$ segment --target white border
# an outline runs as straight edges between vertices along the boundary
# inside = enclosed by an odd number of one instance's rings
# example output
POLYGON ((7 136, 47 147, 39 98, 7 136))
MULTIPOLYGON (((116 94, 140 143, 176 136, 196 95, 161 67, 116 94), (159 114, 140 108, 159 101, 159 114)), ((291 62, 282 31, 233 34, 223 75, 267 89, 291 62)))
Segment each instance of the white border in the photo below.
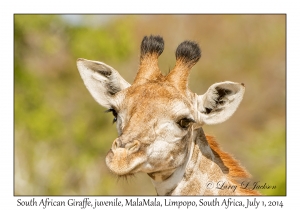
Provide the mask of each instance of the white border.
MULTIPOLYGON (((167 2, 154 0, 148 1, 117 1, 113 0, 107 1, 91 1, 87 0, 82 2, 76 3, 68 1, 34 1, 30 0, 26 1, 5 1, 1 3, 1 17, 0 21, 1 27, 0 39, 1 53, 1 60, 4 65, 1 66, 1 79, 0 88, 1 104, 0 115, 1 131, 0 162, 1 170, 0 193, 0 203, 1 209, 16 209, 18 197, 13 197, 13 122, 13 26, 13 14, 18 13, 139 13, 198 13, 287 13, 287 162, 287 197, 264 197, 265 200, 284 200, 284 209, 290 209, 298 204, 298 199, 297 192, 299 188, 299 182, 295 174, 299 171, 299 143, 300 139, 296 137, 299 124, 297 124, 299 104, 299 64, 298 52, 300 48, 299 44, 300 34, 299 23, 300 21, 298 5, 285 1, 236 1, 173 1, 167 2)), ((26 208, 29 209, 43 209, 41 208, 26 208)), ((76 209, 71 207, 62 209, 76 209)), ((80 200, 82 197, 75 197, 80 200)))

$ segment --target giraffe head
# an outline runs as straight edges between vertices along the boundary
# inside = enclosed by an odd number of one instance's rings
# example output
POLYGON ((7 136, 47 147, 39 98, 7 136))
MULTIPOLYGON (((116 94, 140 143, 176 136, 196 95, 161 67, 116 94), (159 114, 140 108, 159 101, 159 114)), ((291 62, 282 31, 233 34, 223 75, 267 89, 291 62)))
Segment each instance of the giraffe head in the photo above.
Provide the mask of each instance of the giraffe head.
POLYGON ((188 78, 190 70, 200 58, 201 52, 197 43, 190 41, 183 41, 176 50, 176 65, 168 75, 163 75, 158 66, 158 59, 164 48, 164 42, 161 36, 150 36, 143 39, 141 44, 140 67, 132 85, 125 81, 116 70, 104 63, 79 58, 77 62, 78 69, 86 87, 97 102, 113 113, 119 136, 113 141, 112 146, 106 157, 106 163, 110 170, 118 175, 127 175, 139 172, 144 172, 150 174, 167 171, 171 173, 186 161, 189 151, 189 146, 193 137, 193 131, 206 124, 213 124, 220 123, 228 119, 235 111, 242 99, 245 89, 243 84, 231 82, 224 82, 213 84, 202 96, 191 92, 188 88, 188 78))

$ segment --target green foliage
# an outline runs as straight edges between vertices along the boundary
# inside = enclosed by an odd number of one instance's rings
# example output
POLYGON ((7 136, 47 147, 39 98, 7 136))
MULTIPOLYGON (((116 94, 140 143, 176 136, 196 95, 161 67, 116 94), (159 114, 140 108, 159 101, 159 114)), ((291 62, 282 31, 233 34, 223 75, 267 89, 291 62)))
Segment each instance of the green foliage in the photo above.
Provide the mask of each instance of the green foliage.
POLYGON ((253 143, 250 151, 253 151, 248 155, 254 156, 254 160, 257 169, 252 171, 257 175, 256 181, 259 181, 260 185, 266 184, 271 186, 275 186, 275 189, 261 189, 260 192, 264 195, 286 195, 286 168, 284 168, 286 160, 286 148, 283 146, 281 147, 277 145, 284 145, 285 141, 285 130, 275 125, 271 127, 259 136, 255 136, 255 142, 257 142, 256 147, 253 143), (261 168, 266 168, 267 173, 261 174, 261 168), (260 141, 263 146, 260 146, 260 149, 256 148, 260 141), (263 159, 264 156, 271 157, 263 159), (257 179, 260 174, 260 180, 257 179), (265 141, 269 139, 273 141, 265 141))
POLYGON ((87 58, 94 60, 113 60, 114 62, 123 61, 128 58, 133 48, 132 44, 136 44, 134 43, 129 44, 132 38, 129 33, 128 29, 129 29, 131 25, 126 18, 125 20, 120 20, 108 27, 95 27, 91 28, 86 26, 82 26, 74 28, 69 28, 68 33, 73 35, 70 38, 70 49, 71 53, 77 57, 84 56, 87 58))
POLYGON ((90 30, 83 26, 71 27, 62 20, 60 16, 50 15, 15 15, 15 32, 14 36, 15 46, 15 67, 14 71, 15 87, 15 135, 16 167, 16 194, 104 194, 109 186, 102 188, 92 185, 88 188, 83 185, 91 175, 93 169, 97 175, 92 178, 97 181, 100 174, 99 167, 104 168, 104 156, 116 135, 115 127, 106 122, 112 122, 112 116, 105 114, 103 109, 94 102, 82 83, 75 65, 79 54, 90 59, 96 59, 95 55, 109 59, 114 59, 116 63, 127 58, 133 47, 129 43, 130 36, 126 28, 130 25, 126 20, 122 20, 122 24, 106 29, 101 28, 90 30), (108 132, 98 132, 102 129, 108 132), (109 34, 114 31, 114 36, 109 34), (18 183, 26 183, 22 185, 18 183))

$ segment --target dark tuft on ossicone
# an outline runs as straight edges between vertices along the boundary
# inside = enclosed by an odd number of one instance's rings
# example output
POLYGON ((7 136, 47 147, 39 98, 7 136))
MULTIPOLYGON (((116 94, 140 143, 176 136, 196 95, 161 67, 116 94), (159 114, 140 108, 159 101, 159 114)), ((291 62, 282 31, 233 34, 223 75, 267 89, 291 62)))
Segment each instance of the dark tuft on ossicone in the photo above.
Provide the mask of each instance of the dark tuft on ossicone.
POLYGON ((179 60, 184 63, 194 65, 200 59, 201 55, 201 51, 199 46, 196 42, 190 41, 184 41, 177 47, 176 54, 176 60, 179 60))
POLYGON ((144 37, 141 44, 141 57, 143 57, 147 54, 154 54, 154 53, 158 55, 159 56, 163 52, 164 48, 164 41, 162 37, 160 36, 156 36, 150 35, 149 37, 147 36, 144 37))

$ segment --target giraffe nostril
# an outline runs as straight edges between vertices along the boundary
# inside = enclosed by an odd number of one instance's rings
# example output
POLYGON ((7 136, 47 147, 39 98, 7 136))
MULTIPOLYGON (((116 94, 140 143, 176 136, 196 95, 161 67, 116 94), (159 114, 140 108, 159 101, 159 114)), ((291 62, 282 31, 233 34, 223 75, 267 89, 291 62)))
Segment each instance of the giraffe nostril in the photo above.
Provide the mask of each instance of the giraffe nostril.
POLYGON ((112 147, 112 149, 115 150, 118 148, 120 148, 122 144, 119 138, 118 138, 113 142, 112 147))
POLYGON ((132 153, 137 152, 140 148, 140 142, 137 140, 133 140, 135 141, 130 142, 125 145, 125 147, 128 151, 132 153))
POLYGON ((133 153, 139 150, 140 148, 140 142, 137 140, 132 141, 127 143, 122 143, 122 141, 118 138, 116 139, 115 139, 112 145, 112 150, 113 152, 117 150, 118 149, 123 148, 127 150, 128 152, 133 153))

